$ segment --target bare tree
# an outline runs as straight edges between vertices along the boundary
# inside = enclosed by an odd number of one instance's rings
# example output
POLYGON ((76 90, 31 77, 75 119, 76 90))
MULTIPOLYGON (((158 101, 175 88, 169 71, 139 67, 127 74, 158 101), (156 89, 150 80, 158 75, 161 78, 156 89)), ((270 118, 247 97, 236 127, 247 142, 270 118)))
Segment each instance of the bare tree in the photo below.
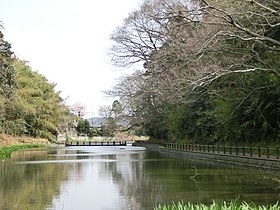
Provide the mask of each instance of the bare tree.
POLYGON ((114 94, 120 96, 126 107, 130 107, 131 112, 138 116, 138 120, 145 121, 150 114, 159 112, 161 106, 166 103, 187 103, 188 95, 193 91, 210 84, 214 81, 228 74, 258 71, 264 71, 273 72, 279 79, 280 25, 280 2, 272 0, 245 0, 241 1, 229 0, 198 0, 194 1, 182 0, 146 0, 139 10, 131 13, 122 26, 112 36, 112 40, 116 42, 112 49, 113 60, 117 65, 128 66, 138 62, 144 62, 144 70, 135 73, 122 79, 116 87, 114 94), (271 57, 275 58, 272 64, 271 57), (141 114, 135 113, 141 110, 141 114))
POLYGON ((163 113, 164 109, 165 102, 163 97, 161 97, 161 93, 156 85, 157 84, 153 84, 154 80, 153 80, 151 75, 145 73, 145 71, 135 71, 133 74, 122 77, 119 82, 115 87, 114 90, 108 92, 110 95, 119 97, 122 103, 125 115, 125 116, 130 123, 129 129, 135 127, 141 126, 149 124, 156 119, 160 119, 163 113))
POLYGON ((99 116, 104 117, 106 120, 112 117, 112 110, 110 105, 106 106, 105 104, 104 106, 100 106, 99 109, 99 116))
POLYGON ((141 61, 150 62, 151 60, 160 63, 161 65, 153 64, 152 68, 156 71, 161 73, 165 71, 173 72, 173 76, 181 77, 177 72, 187 74, 188 80, 191 84, 197 86, 206 84, 219 76, 234 72, 243 72, 257 70, 264 70, 273 71, 279 76, 279 72, 268 67, 257 68, 252 66, 248 66, 247 61, 252 58, 265 65, 265 61, 260 56, 257 49, 260 46, 273 52, 279 52, 279 42, 277 34, 279 34, 279 3, 276 1, 264 0, 266 1, 237 1, 206 0, 190 1, 155 0, 153 1, 145 1, 139 10, 132 13, 126 20, 123 26, 116 31, 112 36, 112 40, 116 43, 112 49, 113 59, 117 64, 125 66, 141 61), (166 62, 167 58, 169 65, 167 69, 162 67, 162 61, 166 62), (241 47, 231 45, 239 39, 241 47), (153 59, 150 57, 158 53, 158 50, 162 52, 153 59), (229 55, 232 62, 225 63, 220 61, 229 61, 229 55), (247 49, 244 49, 244 44, 248 45, 247 49), (223 52, 218 55, 218 51, 223 52), (182 68, 185 72, 180 71, 182 68))
POLYGON ((163 32, 164 26, 168 22, 164 17, 155 19, 153 15, 158 10, 158 15, 162 15, 160 8, 162 6, 161 1, 152 1, 148 0, 143 3, 140 9, 133 12, 124 21, 123 26, 117 28, 115 32, 111 35, 111 39, 114 43, 110 51, 111 58, 114 64, 122 67, 126 67, 139 62, 145 62, 149 61, 150 54, 155 51, 163 44, 165 40, 165 36, 163 32))
POLYGON ((180 83, 188 84, 194 88, 208 84, 214 80, 226 74, 230 73, 254 71, 258 70, 263 71, 273 71, 279 78, 279 71, 271 66, 261 54, 261 52, 268 51, 275 56, 279 53, 279 40, 277 40, 277 33, 279 36, 279 3, 274 1, 227 1, 196 1, 200 3, 190 9, 187 5, 182 5, 182 1, 177 7, 171 4, 165 3, 170 10, 169 20, 165 34, 168 38, 162 47, 158 51, 154 53, 154 59, 151 59, 149 68, 166 80, 167 79, 175 82, 172 83, 168 82, 170 88, 175 85, 175 92, 180 92, 181 86, 177 87, 180 83))

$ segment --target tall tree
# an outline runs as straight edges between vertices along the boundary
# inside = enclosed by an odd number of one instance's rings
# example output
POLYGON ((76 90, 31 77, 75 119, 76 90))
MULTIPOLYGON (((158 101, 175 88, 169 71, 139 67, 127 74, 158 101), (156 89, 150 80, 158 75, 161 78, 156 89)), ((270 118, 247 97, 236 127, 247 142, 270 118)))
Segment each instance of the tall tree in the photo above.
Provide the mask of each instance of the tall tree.
POLYGON ((50 83, 45 77, 34 71, 29 67, 27 63, 16 58, 11 50, 11 44, 4 40, 2 33, 0 29, 0 132, 15 135, 30 135, 36 137, 42 137, 54 140, 58 130, 59 124, 69 119, 70 115, 69 110, 64 103, 58 92, 55 91, 55 84, 50 83))
POLYGON ((123 110, 121 103, 117 100, 115 100, 112 104, 112 110, 115 120, 118 120, 119 117, 121 117, 123 110))
POLYGON ((11 44, 4 40, 4 37, 2 32, 1 29, 3 29, 1 25, 0 26, 0 132, 5 132, 8 125, 6 118, 7 108, 9 108, 12 106, 11 101, 14 95, 15 90, 16 86, 15 75, 15 70, 12 64, 13 64, 14 57, 13 59, 13 53, 11 50, 11 44))
MULTIPOLYGON (((6 97, 10 98, 12 95, 14 91, 16 85, 15 76, 15 72, 14 68, 12 64, 13 60, 13 56, 12 58, 13 53, 11 50, 11 44, 9 44, 6 40, 5 42, 3 34, 0 30, 0 92, 6 97)), ((0 24, 0 28, 1 30, 1 26, 0 24)))
MULTIPOLYGON (((162 129, 159 133, 170 132, 170 127, 166 126, 170 117, 170 113, 177 113, 181 108, 193 110, 196 114, 193 124, 201 133, 196 132, 198 136, 202 136, 205 131, 209 132, 213 138, 223 138, 221 134, 226 129, 230 139, 233 135, 225 128, 235 119, 239 139, 252 137, 245 133, 254 133, 254 130, 263 130, 267 137, 276 139, 279 134, 279 121, 278 97, 280 48, 279 37, 280 4, 276 1, 264 0, 225 1, 217 0, 198 0, 194 1, 180 0, 145 0, 139 10, 132 12, 122 26, 113 33, 112 39, 115 43, 112 49, 113 59, 117 65, 127 66, 137 62, 142 62, 145 69, 124 78, 111 93, 120 96, 125 108, 129 107, 131 115, 150 130, 156 130, 152 123, 157 123, 156 119, 160 119, 162 129), (277 103, 271 103, 271 99, 276 99, 277 103), (266 90, 269 95, 262 95, 266 90), (241 87, 237 89, 237 84, 241 87), (249 112, 251 117, 247 117, 249 112)), ((185 128, 187 134, 189 128, 185 128)))
POLYGON ((88 121, 89 120, 85 120, 81 119, 78 123, 76 129, 78 133, 78 135, 79 135, 83 134, 88 135, 90 131, 90 125, 88 121))
POLYGON ((16 69, 16 77, 18 85, 16 92, 16 97, 14 102, 18 108, 16 109, 21 114, 17 115, 14 113, 11 117, 11 121, 16 117, 24 120, 28 135, 37 136, 45 137, 50 139, 54 139, 58 131, 58 125, 62 122, 66 120, 70 114, 68 109, 64 103, 58 92, 55 91, 55 84, 49 83, 47 79, 43 76, 34 71, 24 62, 20 61, 16 61, 14 65, 16 69))

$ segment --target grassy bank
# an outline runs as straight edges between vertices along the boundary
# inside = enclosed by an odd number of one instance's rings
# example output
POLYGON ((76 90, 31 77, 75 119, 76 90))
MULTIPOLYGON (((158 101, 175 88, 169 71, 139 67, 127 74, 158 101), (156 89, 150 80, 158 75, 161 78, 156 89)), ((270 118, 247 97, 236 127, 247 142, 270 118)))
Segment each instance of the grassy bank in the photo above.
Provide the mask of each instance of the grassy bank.
POLYGON ((0 147, 3 146, 15 145, 22 144, 48 144, 48 140, 46 139, 41 138, 37 138, 25 136, 13 136, 1 133, 0 134, 0 147))
POLYGON ((12 152, 23 149, 33 148, 37 148, 46 147, 46 145, 42 144, 21 144, 23 145, 18 145, 2 146, 0 148, 0 159, 6 159, 11 157, 12 152))
POLYGON ((227 204, 226 202, 222 203, 217 203, 213 202, 211 205, 197 204, 185 203, 181 202, 171 204, 159 205, 153 209, 155 210, 278 210, 280 209, 280 205, 278 203, 268 206, 260 206, 252 204, 248 204, 244 202, 242 204, 238 204, 238 202, 234 201, 230 202, 232 203, 227 204))

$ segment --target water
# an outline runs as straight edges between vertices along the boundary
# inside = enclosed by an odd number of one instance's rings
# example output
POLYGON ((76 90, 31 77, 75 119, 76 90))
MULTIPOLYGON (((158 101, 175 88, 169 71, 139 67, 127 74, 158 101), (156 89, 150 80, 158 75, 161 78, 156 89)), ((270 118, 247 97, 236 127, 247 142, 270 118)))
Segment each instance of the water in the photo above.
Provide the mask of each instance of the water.
POLYGON ((180 201, 199 203, 211 203, 213 199, 217 201, 229 201, 238 197, 240 201, 253 202, 266 205, 276 203, 280 198, 280 182, 276 181, 280 178, 280 174, 276 171, 272 172, 243 167, 239 167, 213 163, 162 156, 156 153, 146 151, 145 148, 129 146, 125 147, 73 147, 36 150, 26 150, 13 153, 13 158, 0 163, 0 210, 39 210, 43 209, 50 210, 142 210, 151 209, 158 204, 180 201))

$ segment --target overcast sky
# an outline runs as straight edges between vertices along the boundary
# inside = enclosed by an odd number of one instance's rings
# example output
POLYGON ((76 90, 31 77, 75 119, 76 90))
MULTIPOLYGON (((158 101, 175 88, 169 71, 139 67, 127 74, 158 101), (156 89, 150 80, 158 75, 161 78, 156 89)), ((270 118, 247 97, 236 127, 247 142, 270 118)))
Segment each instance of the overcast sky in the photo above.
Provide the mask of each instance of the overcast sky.
POLYGON ((62 97, 67 98, 67 104, 81 103, 85 105, 87 110, 87 116, 97 116, 99 107, 103 105, 111 105, 114 99, 109 99, 101 92, 111 88, 123 72, 118 70, 110 64, 110 58, 106 55, 111 44, 109 37, 116 27, 122 25, 123 19, 127 17, 130 12, 139 7, 141 0, 0 0, 0 20, 5 29, 3 31, 6 41, 12 44, 12 49, 19 58, 28 61, 33 70, 38 72, 43 75, 51 82, 57 84, 56 90, 61 92, 62 97))

